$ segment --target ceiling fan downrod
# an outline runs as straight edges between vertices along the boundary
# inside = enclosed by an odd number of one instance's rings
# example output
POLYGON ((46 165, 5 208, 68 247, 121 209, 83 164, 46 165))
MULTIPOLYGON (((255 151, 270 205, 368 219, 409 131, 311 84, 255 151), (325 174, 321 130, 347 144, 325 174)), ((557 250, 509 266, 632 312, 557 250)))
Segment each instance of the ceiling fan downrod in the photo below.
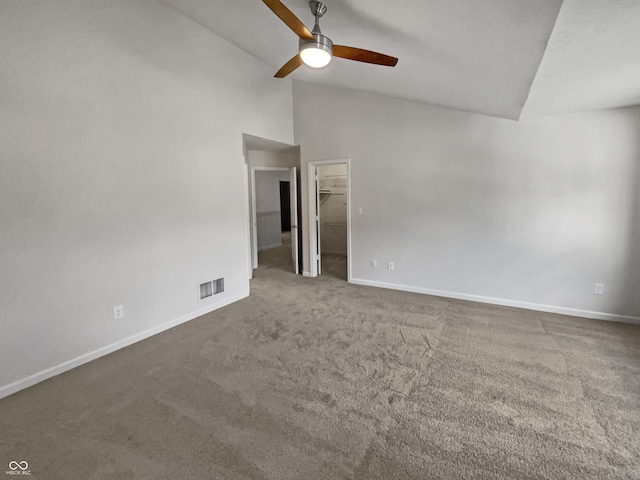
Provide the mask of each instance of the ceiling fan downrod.
POLYGON ((322 2, 314 0, 310 0, 309 4, 311 11, 315 18, 315 23, 314 27, 312 31, 313 34, 321 34, 319 23, 320 18, 327 12, 327 8, 322 2))

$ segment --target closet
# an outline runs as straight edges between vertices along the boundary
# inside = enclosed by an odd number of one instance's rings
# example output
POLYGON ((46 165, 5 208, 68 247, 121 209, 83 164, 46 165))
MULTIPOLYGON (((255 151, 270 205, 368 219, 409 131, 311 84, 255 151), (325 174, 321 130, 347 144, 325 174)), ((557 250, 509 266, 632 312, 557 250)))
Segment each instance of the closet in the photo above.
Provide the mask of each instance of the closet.
POLYGON ((317 167, 318 179, 318 194, 320 205, 320 246, 322 257, 323 270, 327 272, 327 268, 338 270, 335 273, 346 278, 347 234, 347 164, 337 164, 335 165, 323 165, 317 167))

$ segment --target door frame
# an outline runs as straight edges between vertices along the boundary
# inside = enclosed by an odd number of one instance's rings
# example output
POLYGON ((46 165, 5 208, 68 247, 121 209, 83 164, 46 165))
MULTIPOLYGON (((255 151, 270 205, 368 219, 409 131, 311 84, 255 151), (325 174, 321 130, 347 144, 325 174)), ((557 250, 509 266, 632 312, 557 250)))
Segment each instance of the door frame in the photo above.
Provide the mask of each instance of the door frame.
POLYGON ((258 253, 257 230, 257 216, 256 193, 256 186, 255 179, 256 171, 278 171, 289 172, 292 167, 274 167, 250 166, 249 185, 249 197, 250 219, 250 241, 251 277, 252 279, 254 269, 258 268, 258 253))
POLYGON ((297 276, 300 272, 300 246, 301 248, 300 235, 301 231, 300 226, 300 203, 298 197, 299 186, 298 183, 298 175, 299 171, 298 167, 295 166, 290 168, 289 173, 290 214, 291 230, 290 228, 291 255, 293 271, 297 276))
POLYGON ((307 226, 309 233, 308 241, 309 255, 309 276, 314 277, 318 276, 319 272, 318 264, 319 260, 316 253, 317 249, 318 232, 316 226, 316 219, 315 208, 318 195, 316 184, 317 167, 328 165, 346 164, 347 168, 347 192, 346 196, 347 200, 347 282, 352 284, 352 256, 351 225, 351 171, 350 158, 343 159, 325 160, 308 162, 307 166, 308 194, 308 222, 307 226))

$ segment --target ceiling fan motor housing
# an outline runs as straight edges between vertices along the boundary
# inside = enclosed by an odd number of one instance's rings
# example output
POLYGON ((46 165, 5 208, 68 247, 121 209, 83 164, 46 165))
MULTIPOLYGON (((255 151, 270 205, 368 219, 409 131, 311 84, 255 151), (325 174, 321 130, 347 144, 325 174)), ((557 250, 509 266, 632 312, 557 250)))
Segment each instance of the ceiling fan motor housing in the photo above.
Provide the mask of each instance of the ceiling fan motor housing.
POLYGON ((333 42, 327 37, 321 34, 313 33, 314 40, 300 38, 299 43, 299 50, 301 53, 304 49, 311 48, 315 48, 326 51, 331 55, 333 55, 333 42))

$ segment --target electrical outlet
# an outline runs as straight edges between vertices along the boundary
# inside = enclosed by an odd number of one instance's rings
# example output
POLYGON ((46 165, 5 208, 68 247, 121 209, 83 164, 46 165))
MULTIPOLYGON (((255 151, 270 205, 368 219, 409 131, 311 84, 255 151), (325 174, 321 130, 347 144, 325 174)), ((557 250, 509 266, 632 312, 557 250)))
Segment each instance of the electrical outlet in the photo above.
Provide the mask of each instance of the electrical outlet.
POLYGON ((113 307, 113 315, 114 319, 119 319, 123 317, 124 317, 124 309, 123 305, 119 305, 121 306, 117 306, 113 307))
POLYGON ((594 294, 599 295, 603 295, 604 291, 604 285, 602 284, 596 283, 594 286, 594 294))
POLYGON ((377 260, 373 259, 371 261, 371 266, 372 268, 376 268, 377 266, 377 260))
POLYGON ((361 207, 357 207, 357 215, 362 215, 363 213, 363 208, 361 207))
POLYGON ((394 269, 394 262, 388 262, 387 266, 389 271, 393 271, 394 269))

